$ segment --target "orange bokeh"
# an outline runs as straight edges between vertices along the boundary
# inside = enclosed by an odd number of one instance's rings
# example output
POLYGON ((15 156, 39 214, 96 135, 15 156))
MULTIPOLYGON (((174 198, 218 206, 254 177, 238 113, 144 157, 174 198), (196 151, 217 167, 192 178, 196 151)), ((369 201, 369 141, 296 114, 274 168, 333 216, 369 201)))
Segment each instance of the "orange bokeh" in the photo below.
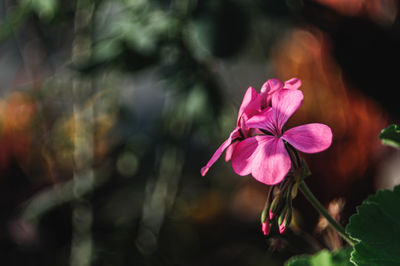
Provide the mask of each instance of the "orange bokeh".
POLYGON ((33 121, 37 109, 36 104, 32 97, 25 93, 21 92, 14 92, 7 96, 5 100, 0 100, 0 106, 1 136, 0 143, 1 147, 0 152, 0 168, 3 169, 7 167, 12 156, 23 162, 29 162, 30 154, 33 129, 33 121))
POLYGON ((334 140, 330 149, 316 156, 307 156, 312 172, 321 176, 322 180, 318 182, 328 191, 343 191, 353 181, 364 177, 367 170, 373 167, 381 147, 377 137, 381 129, 385 127, 387 119, 384 111, 374 100, 367 97, 360 91, 346 83, 342 76, 342 71, 331 55, 330 42, 324 33, 314 28, 307 30, 294 30, 283 39, 277 46, 273 55, 272 61, 276 72, 281 79, 285 80, 294 76, 301 79, 303 83, 301 89, 306 97, 302 106, 291 121, 292 124, 315 122, 325 123, 332 128, 334 135, 334 140))

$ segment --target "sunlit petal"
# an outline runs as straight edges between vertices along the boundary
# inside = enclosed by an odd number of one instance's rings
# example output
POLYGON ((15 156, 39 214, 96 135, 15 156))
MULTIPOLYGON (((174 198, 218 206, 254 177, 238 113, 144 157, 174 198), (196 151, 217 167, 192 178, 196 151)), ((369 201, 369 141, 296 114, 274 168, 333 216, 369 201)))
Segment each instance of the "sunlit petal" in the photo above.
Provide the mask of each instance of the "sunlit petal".
POLYGON ((256 137, 251 137, 242 141, 236 146, 235 151, 232 155, 231 161, 232 165, 233 168, 236 173, 243 176, 250 174, 252 169, 252 165, 254 161, 255 152, 259 145, 258 141, 256 137))
POLYGON ((278 79, 274 78, 266 81, 262 86, 260 92, 261 94, 265 93, 267 94, 271 94, 283 87, 284 84, 278 79))
POLYGON ((280 183, 285 177, 289 171, 291 167, 291 161, 283 142, 282 139, 270 136, 257 136, 257 138, 263 138, 264 141, 260 142, 260 144, 257 150, 257 154, 253 161, 252 176, 257 180, 265 184, 270 185, 274 185, 280 183))
POLYGON ((239 124, 239 122, 241 117, 244 112, 246 112, 247 116, 250 117, 252 113, 253 114, 257 113, 259 109, 260 108, 258 104, 254 104, 254 101, 257 99, 258 95, 257 91, 254 88, 250 87, 249 87, 246 92, 244 96, 241 104, 239 110, 237 120, 239 124))
POLYGON ((230 143, 232 144, 228 146, 225 152, 225 161, 227 162, 231 160, 233 152, 235 151, 235 149, 239 142, 232 142, 234 143, 230 143))
POLYGON ((301 80, 297 78, 294 78, 290 79, 286 81, 285 82, 283 88, 288 89, 293 89, 295 90, 299 88, 302 84, 301 80))
POLYGON ((215 152, 211 158, 205 166, 201 168, 201 175, 204 176, 205 176, 209 169, 219 158, 227 147, 232 144, 232 143, 238 136, 238 132, 239 128, 237 126, 231 133, 227 140, 225 140, 215 152))
POLYGON ((274 121, 273 112, 272 108, 267 108, 263 110, 263 111, 258 114, 253 116, 249 119, 248 119, 246 123, 247 127, 252 128, 264 129, 271 133, 275 134, 276 129, 274 121))
POLYGON ((299 90, 285 89, 281 89, 273 95, 272 100, 272 105, 274 112, 273 117, 274 115, 274 123, 277 129, 281 132, 284 125, 287 121, 297 110, 301 105, 302 101, 304 97, 302 92, 299 90))
POLYGON ((331 145, 332 141, 332 133, 331 129, 327 125, 316 123, 311 123, 292 128, 288 130, 283 134, 282 138, 291 144, 296 149, 305 153, 315 153, 320 152, 326 149, 331 145))
POLYGON ((291 164, 290 158, 285 148, 282 140, 273 136, 264 135, 262 136, 257 136, 249 138, 239 143, 236 148, 235 152, 232 157, 232 166, 235 172, 240 175, 247 175, 251 173, 256 180, 268 185, 273 185, 281 182, 288 172, 290 170, 291 164))

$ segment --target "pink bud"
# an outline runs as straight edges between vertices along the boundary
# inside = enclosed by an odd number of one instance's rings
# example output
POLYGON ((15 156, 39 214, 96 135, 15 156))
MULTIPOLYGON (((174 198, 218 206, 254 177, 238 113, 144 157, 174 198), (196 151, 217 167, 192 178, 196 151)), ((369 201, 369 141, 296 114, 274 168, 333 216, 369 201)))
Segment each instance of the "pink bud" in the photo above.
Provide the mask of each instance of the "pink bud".
POLYGON ((269 223, 270 222, 264 222, 262 225, 262 230, 264 234, 264 235, 268 235, 270 232, 271 227, 269 223))
POLYGON ((269 219, 272 220, 274 218, 275 214, 273 212, 269 211, 269 219))
POLYGON ((284 233, 286 229, 285 222, 282 222, 280 226, 279 225, 279 230, 280 234, 284 233))

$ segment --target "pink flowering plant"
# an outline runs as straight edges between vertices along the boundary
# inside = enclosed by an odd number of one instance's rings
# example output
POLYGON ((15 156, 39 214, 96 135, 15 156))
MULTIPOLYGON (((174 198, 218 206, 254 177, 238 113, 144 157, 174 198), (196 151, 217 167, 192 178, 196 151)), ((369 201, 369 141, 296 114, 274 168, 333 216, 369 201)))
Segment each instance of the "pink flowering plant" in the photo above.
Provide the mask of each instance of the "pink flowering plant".
POLYGON ((289 119, 301 106, 304 96, 300 89, 301 81, 296 78, 283 82, 277 79, 271 79, 264 83, 259 93, 250 86, 246 92, 239 109, 236 126, 228 137, 216 151, 208 162, 201 170, 201 174, 204 176, 225 150, 225 161, 231 161, 233 171, 242 176, 252 175, 256 180, 269 186, 267 201, 261 215, 261 228, 264 234, 269 235, 272 225, 277 224, 280 233, 284 233, 292 218, 292 200, 297 194, 297 188, 301 190, 319 212, 326 217, 331 224, 346 241, 353 245, 354 241, 348 237, 344 230, 328 213, 313 195, 304 182, 304 178, 310 173, 304 161, 297 152, 308 153, 316 153, 321 152, 329 148, 332 142, 332 132, 329 126, 318 123, 305 124, 285 130, 284 126, 289 119))
POLYGON ((226 162, 230 160, 237 145, 243 140, 255 133, 261 133, 247 126, 247 122, 251 117, 262 112, 262 111, 271 109, 272 97, 282 90, 297 90, 301 85, 301 80, 294 78, 283 83, 277 79, 271 79, 264 83, 260 91, 259 95, 256 90, 251 87, 249 87, 245 94, 238 112, 237 125, 231 133, 227 140, 224 141, 214 154, 206 165, 201 170, 201 174, 204 176, 208 171, 211 166, 215 163, 225 150, 227 150, 225 158, 226 162))
MULTIPOLYGON (((310 258, 304 257, 295 257, 289 260, 286 265, 307 265, 313 261, 318 261, 320 265, 399 265, 400 257, 400 245, 398 240, 400 236, 400 213, 397 208, 400 203, 400 185, 395 187, 393 191, 386 190, 380 191, 368 198, 357 209, 357 213, 351 217, 345 230, 328 212, 309 189, 303 180, 311 173, 299 153, 319 153, 329 148, 332 142, 333 135, 329 126, 318 123, 310 123, 286 129, 285 124, 300 107, 304 97, 301 91, 301 81, 296 78, 283 82, 277 79, 271 79, 264 83, 259 93, 251 87, 246 91, 239 109, 236 126, 207 163, 201 170, 203 177, 225 151, 225 161, 231 161, 233 170, 239 175, 244 176, 250 175, 258 181, 268 186, 268 193, 266 202, 261 214, 261 230, 265 235, 269 235, 272 228, 276 227, 282 235, 289 226, 292 218, 292 201, 299 189, 313 206, 327 221, 331 226, 352 248, 340 250, 332 253, 324 250, 310 258)), ((396 125, 390 125, 382 131, 379 137, 385 145, 400 149, 400 128, 396 125)))

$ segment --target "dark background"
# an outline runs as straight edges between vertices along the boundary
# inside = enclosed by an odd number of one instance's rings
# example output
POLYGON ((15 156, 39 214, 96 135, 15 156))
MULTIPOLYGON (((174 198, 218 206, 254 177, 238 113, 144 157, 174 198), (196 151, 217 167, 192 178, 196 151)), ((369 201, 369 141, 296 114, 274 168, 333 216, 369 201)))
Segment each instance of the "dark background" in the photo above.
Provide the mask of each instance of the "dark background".
POLYGON ((262 234, 259 216, 266 198, 267 187, 251 178, 237 176, 222 158, 212 167, 206 177, 200 177, 200 170, 235 126, 237 111, 244 93, 249 85, 258 90, 267 79, 275 77, 284 80, 296 77, 302 79, 305 101, 288 126, 319 121, 330 126, 334 134, 333 146, 323 153, 304 156, 313 174, 306 181, 320 200, 344 226, 363 199, 379 188, 390 188, 399 182, 399 153, 380 144, 377 137, 381 129, 399 119, 398 99, 400 46, 399 2, 392 0, 312 1, 170 0, 88 0, 66 1, 47 0, 3 1, 0 6, 0 243, 0 265, 231 265, 280 265, 293 255, 314 253, 322 248, 335 249, 345 245, 319 218, 316 212, 300 193, 294 201, 295 214, 291 227, 282 236, 274 229, 268 238, 262 234))

